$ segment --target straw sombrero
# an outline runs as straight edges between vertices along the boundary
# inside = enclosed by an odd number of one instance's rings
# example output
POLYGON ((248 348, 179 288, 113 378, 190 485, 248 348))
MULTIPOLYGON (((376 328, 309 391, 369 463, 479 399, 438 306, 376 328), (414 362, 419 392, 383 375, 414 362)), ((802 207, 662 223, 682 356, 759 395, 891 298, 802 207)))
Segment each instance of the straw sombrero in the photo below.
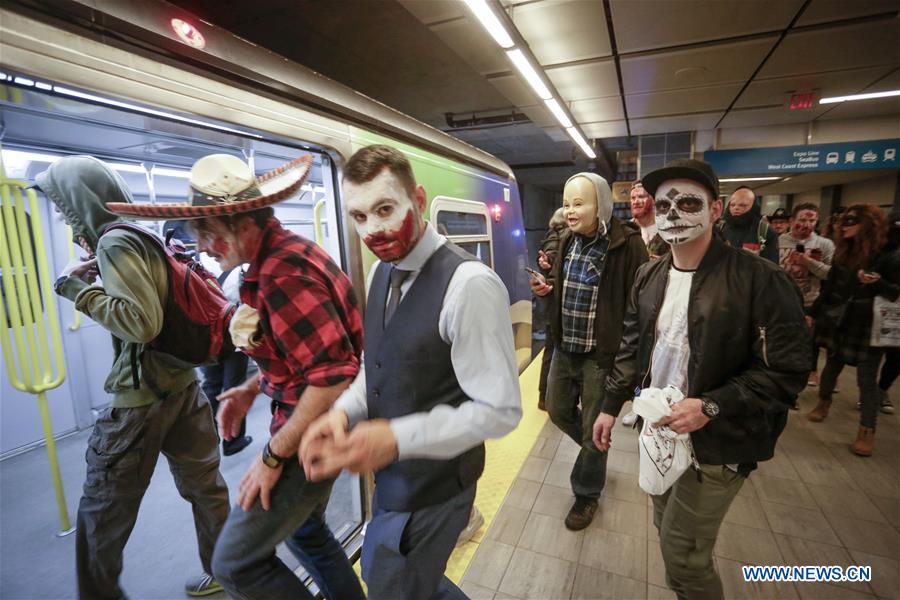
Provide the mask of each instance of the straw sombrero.
POLYGON ((163 204, 109 203, 105 206, 116 214, 145 220, 191 219, 231 215, 260 209, 290 198, 298 191, 306 178, 312 163, 311 156, 305 155, 259 177, 255 177, 249 166, 239 158, 226 154, 214 154, 199 159, 191 169, 188 202, 163 204))

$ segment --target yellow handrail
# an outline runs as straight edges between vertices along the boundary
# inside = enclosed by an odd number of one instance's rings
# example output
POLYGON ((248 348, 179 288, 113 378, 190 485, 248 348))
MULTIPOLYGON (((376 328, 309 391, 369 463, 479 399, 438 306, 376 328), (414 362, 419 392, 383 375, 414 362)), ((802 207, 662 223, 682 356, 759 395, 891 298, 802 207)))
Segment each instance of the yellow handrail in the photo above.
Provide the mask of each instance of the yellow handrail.
POLYGON ((316 244, 324 248, 324 238, 322 229, 321 212, 326 203, 325 197, 316 202, 313 209, 314 227, 314 235, 316 244))
MULTIPOLYGON (((67 224, 66 227, 67 240, 68 256, 71 261, 75 258, 74 241, 74 234, 71 226, 67 224)), ((73 323, 67 328, 71 331, 76 331, 80 329, 81 321, 81 313, 73 305, 73 323)))
POLYGON ((63 535, 72 531, 67 510, 50 415, 45 392, 61 385, 65 377, 65 363, 53 284, 49 270, 37 196, 25 181, 6 179, 0 163, 0 257, 0 267, 5 298, 0 305, 0 341, 10 384, 17 390, 37 395, 63 535), (10 333, 15 344, 10 343, 10 333))

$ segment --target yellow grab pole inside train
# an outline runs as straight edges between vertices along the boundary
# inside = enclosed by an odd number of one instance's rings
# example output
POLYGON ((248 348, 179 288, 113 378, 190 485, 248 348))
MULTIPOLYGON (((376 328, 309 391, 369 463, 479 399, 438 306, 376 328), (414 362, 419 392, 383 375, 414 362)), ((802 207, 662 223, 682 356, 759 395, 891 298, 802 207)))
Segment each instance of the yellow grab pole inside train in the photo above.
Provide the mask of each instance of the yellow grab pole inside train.
POLYGON ((28 189, 25 181, 6 179, 4 170, 0 162, 0 239, 0 270, 5 299, 0 305, 0 339, 8 378, 12 386, 18 390, 36 395, 41 418, 61 524, 60 537, 72 532, 64 494, 46 392, 61 385, 65 377, 65 364, 53 283, 49 270, 37 196, 33 189, 28 189))
POLYGON ((324 197, 314 204, 313 212, 314 226, 314 242, 321 247, 324 247, 324 239, 321 216, 321 212, 326 203, 326 199, 324 197))

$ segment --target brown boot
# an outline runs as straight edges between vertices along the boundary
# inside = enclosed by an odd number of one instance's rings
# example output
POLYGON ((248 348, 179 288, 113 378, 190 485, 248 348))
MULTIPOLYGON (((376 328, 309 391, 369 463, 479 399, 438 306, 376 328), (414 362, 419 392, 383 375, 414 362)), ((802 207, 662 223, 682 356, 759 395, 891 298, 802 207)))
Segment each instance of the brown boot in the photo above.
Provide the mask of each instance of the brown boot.
POLYGON ((875 435, 875 429, 861 426, 858 430, 856 441, 850 445, 850 451, 857 455, 867 457, 872 455, 873 451, 875 435))
POLYGON ((825 420, 828 415, 832 401, 830 400, 824 400, 820 398, 815 408, 807 414, 807 419, 812 422, 821 422, 825 420))

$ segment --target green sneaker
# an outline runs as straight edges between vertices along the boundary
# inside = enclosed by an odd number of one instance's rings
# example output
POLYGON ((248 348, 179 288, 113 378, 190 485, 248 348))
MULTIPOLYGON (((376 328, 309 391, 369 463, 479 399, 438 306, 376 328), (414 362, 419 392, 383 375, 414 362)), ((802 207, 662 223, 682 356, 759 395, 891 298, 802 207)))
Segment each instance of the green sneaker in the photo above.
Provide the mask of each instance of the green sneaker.
POLYGON ((203 572, 202 574, 188 580, 185 585, 185 591, 188 596, 197 597, 210 595, 224 591, 224 588, 214 579, 212 575, 203 572))

